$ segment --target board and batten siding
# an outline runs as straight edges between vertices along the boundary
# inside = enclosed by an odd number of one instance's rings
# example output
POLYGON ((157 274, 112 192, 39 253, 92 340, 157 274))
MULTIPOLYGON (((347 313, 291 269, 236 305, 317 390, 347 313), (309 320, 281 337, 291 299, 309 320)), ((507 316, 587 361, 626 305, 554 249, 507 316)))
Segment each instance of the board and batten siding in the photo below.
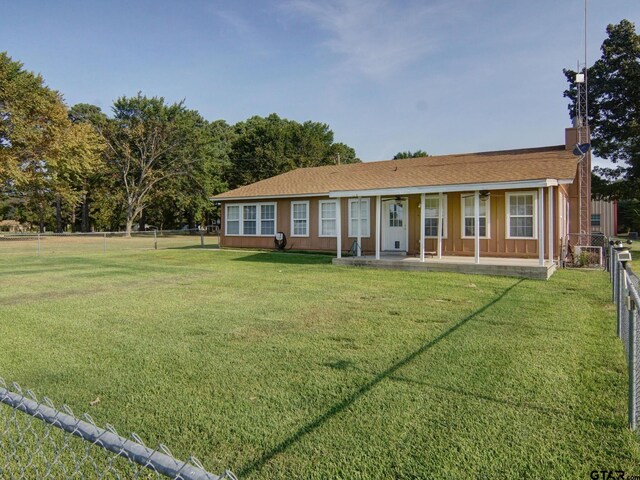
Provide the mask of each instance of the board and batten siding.
MULTIPOLYGON (((222 229, 220 243, 221 247, 271 249, 275 248, 273 236, 266 237, 246 236, 226 236, 226 204, 248 204, 270 202, 277 204, 276 231, 285 233, 287 240, 286 250, 336 251, 336 237, 319 237, 319 202, 323 200, 334 200, 327 196, 288 199, 233 201, 223 202, 221 215, 222 229), (291 202, 309 201, 309 237, 295 237, 291 235, 291 202)), ((507 239, 506 191, 490 191, 489 200, 489 223, 490 239, 480 239, 481 256, 524 258, 536 258, 538 254, 538 239, 507 239)), ((462 196, 473 195, 473 192, 447 193, 447 238, 443 240, 443 256, 474 256, 474 238, 462 239, 462 196)), ((420 250, 419 244, 420 234, 420 195, 408 195, 408 202, 408 255, 418 255, 420 250)), ((375 242, 376 222, 375 213, 376 197, 361 197, 369 199, 370 236, 362 238, 362 252, 366 255, 375 254, 375 242)), ((346 252, 352 248, 355 237, 349 237, 348 199, 344 198, 341 201, 342 250, 346 252)), ((554 188, 554 257, 559 257, 561 243, 560 239, 559 210, 560 198, 559 189, 554 188)), ((544 189, 545 259, 548 251, 547 189, 544 189)), ((437 251, 437 240, 433 238, 425 238, 425 247, 426 251, 437 251)), ((537 236, 537 225, 533 226, 537 236)), ((518 193, 517 189, 508 192, 518 193)), ((386 218, 383 211, 383 223, 386 218)))
MULTIPOLYGON (((282 232, 286 235, 287 241, 286 250, 337 251, 336 237, 319 237, 319 209, 320 201, 327 200, 337 200, 327 197, 305 197, 290 199, 264 200, 230 201, 222 203, 221 214, 222 231, 220 241, 221 247, 238 248, 247 248, 270 249, 275 248, 273 236, 266 237, 252 236, 226 236, 226 205, 230 204, 237 205, 271 202, 277 204, 276 219, 276 232, 282 232), (292 236, 291 215, 291 202, 309 201, 309 237, 292 236)), ((372 253, 375 249, 374 237, 375 233, 375 198, 371 198, 369 202, 370 233, 369 237, 363 237, 361 246, 363 253, 372 253)), ((342 247, 344 251, 349 250, 356 238, 348 236, 348 228, 349 224, 347 199, 340 199, 341 205, 341 215, 342 247)))

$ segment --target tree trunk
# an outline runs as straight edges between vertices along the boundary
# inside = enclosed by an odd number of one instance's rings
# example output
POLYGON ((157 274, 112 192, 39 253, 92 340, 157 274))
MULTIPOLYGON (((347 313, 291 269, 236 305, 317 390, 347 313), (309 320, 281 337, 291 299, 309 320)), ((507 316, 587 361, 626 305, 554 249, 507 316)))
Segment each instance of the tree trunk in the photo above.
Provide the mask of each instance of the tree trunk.
POLYGON ((81 231, 87 233, 90 229, 90 221, 89 217, 90 205, 90 200, 88 195, 85 195, 82 205, 81 231))
POLYGON ((61 200, 60 195, 56 195, 56 233, 62 233, 62 228, 61 209, 61 200))
POLYGON ((146 220, 145 211, 144 208, 141 212, 140 216, 140 220, 139 224, 140 224, 139 230, 142 231, 146 231, 146 220))
POLYGON ((126 232, 125 236, 128 238, 132 237, 131 236, 132 227, 133 223, 133 218, 128 215, 127 217, 126 224, 126 232))

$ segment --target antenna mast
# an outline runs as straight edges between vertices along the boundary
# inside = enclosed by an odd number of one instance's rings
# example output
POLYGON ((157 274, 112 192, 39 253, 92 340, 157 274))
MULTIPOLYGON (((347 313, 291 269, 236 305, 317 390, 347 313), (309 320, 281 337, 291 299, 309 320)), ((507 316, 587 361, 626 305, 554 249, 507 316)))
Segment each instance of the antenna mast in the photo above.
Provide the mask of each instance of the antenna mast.
MULTIPOLYGON (((576 75, 577 93, 577 107, 575 127, 577 128, 578 137, 578 145, 590 144, 590 134, 588 114, 588 77, 587 54, 587 0, 584 0, 584 64, 578 62, 578 66, 576 75)), ((579 162, 579 235, 590 234, 591 161, 591 155, 588 149, 582 155, 579 162)), ((581 239, 580 244, 586 240, 590 244, 591 238, 581 239)))

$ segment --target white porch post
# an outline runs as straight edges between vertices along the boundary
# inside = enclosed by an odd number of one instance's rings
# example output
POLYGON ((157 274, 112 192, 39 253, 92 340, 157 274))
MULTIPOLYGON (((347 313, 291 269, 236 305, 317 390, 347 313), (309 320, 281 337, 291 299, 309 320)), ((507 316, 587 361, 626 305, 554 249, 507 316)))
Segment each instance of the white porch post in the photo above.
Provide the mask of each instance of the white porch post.
POLYGON ((421 194, 420 217, 420 261, 423 262, 425 261, 425 221, 424 223, 425 215, 425 194, 423 193, 421 194))
POLYGON ((540 186, 538 193, 538 239, 539 261, 539 265, 542 266, 544 265, 544 247, 545 243, 544 236, 544 189, 540 186))
POLYGON ((477 189, 474 193, 474 241, 475 261, 476 265, 480 263, 480 237, 479 233, 480 225, 480 217, 479 219, 480 211, 480 203, 479 192, 477 189))
POLYGON ((554 260, 554 227, 553 204, 553 187, 549 186, 548 189, 547 211, 548 225, 548 260, 551 265, 554 260))
POLYGON ((438 231, 437 229, 438 236, 437 243, 438 241, 437 250, 437 254, 439 259, 443 258, 442 257, 442 248, 443 226, 443 196, 442 192, 439 192, 438 205, 439 205, 438 220, 438 231))
POLYGON ((381 196, 376 196, 376 234, 375 243, 376 241, 375 250, 375 255, 376 260, 380 260, 381 240, 381 225, 382 221, 381 216, 381 196))
POLYGON ((357 237, 357 255, 359 258, 362 254, 361 245, 362 238, 361 231, 362 213, 361 208, 362 210, 362 204, 361 197, 357 196, 358 202, 358 213, 357 222, 358 226, 357 237))
POLYGON ((342 198, 337 198, 336 215, 336 234, 337 254, 337 258, 341 258, 342 246, 342 235, 341 228, 342 224, 341 217, 341 212, 342 198))

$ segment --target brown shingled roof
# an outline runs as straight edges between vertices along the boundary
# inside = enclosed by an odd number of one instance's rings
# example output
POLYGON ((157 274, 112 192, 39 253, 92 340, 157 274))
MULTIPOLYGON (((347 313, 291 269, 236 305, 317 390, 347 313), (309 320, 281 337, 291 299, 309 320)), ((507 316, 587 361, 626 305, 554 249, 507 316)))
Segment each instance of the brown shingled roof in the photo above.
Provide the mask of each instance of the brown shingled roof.
POLYGON ((301 168, 217 195, 213 199, 219 200, 248 197, 292 196, 326 194, 330 192, 375 189, 506 182, 550 179, 571 180, 575 177, 577 158, 561 144, 551 147, 426 157, 306 168, 301 168))

